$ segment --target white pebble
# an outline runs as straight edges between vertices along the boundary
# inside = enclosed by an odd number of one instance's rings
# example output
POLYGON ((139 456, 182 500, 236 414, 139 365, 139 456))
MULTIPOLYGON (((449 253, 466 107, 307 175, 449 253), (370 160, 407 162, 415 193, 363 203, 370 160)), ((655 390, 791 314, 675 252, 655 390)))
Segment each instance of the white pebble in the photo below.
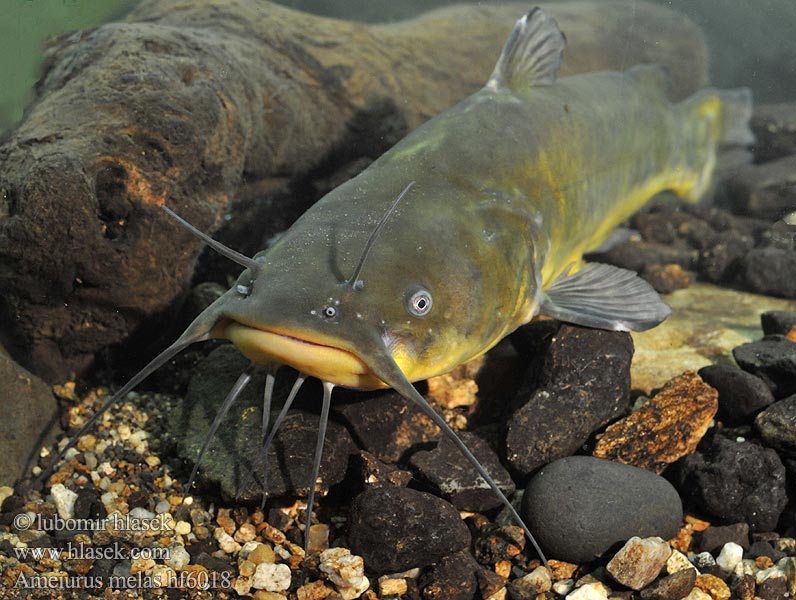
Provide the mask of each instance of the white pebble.
POLYGON ((348 549, 342 548, 332 548, 321 552, 319 568, 335 586, 344 600, 352 600, 358 597, 367 590, 370 584, 364 573, 364 562, 361 556, 352 555, 348 549))
POLYGON ((573 579, 564 579, 556 581, 552 585, 552 590, 557 594, 561 596, 566 596, 573 588, 575 583, 573 579))
POLYGON ((749 575, 754 576, 759 570, 754 560, 750 559, 742 559, 736 566, 733 572, 736 578, 740 578, 745 575, 749 575))
POLYGON ((152 512, 142 507, 135 507, 129 511, 129 517, 131 521, 150 521, 154 519, 156 515, 152 512))
POLYGON ((599 582, 585 584, 569 593, 566 597, 567 600, 606 600, 608 597, 608 590, 605 585, 599 582))
POLYGON ((606 566, 607 572, 618 582, 625 586, 637 591, 642 589, 652 582, 659 574, 664 567, 671 554, 671 549, 668 543, 659 537, 649 537, 644 539, 634 536, 628 540, 625 544, 613 557, 606 566))
POLYGON ((181 570, 190 563, 190 555, 183 545, 173 543, 168 546, 169 551, 169 555, 164 562, 170 567, 177 571, 181 570))
MULTIPOLYGON (((228 554, 233 554, 239 551, 242 547, 221 527, 217 527, 214 531, 214 536, 221 550, 228 554)), ((276 591, 275 589, 270 591, 276 591)))
POLYGON ((704 591, 699 588, 694 587, 691 592, 681 600, 713 600, 711 596, 704 591))
POLYGON ((251 580, 252 587, 274 592, 287 590, 290 586, 291 580, 291 574, 290 569, 287 564, 259 563, 251 580))
POLYGON ((76 493, 66 488, 61 482, 52 486, 51 491, 52 498, 59 515, 63 520, 74 518, 74 507, 77 497, 76 493))
POLYGON ((755 577, 757 584, 761 584, 764 581, 770 578, 774 578, 779 577, 785 578, 785 573, 776 565, 775 565, 766 569, 758 571, 755 577))
POLYGON ((738 564, 743 559, 743 548, 738 544, 734 542, 728 542, 723 546, 719 555, 716 560, 716 564, 725 572, 732 572, 738 564))
POLYGON ((171 507, 170 503, 166 500, 161 500, 156 504, 155 508, 155 512, 159 514, 165 513, 169 511, 171 507))

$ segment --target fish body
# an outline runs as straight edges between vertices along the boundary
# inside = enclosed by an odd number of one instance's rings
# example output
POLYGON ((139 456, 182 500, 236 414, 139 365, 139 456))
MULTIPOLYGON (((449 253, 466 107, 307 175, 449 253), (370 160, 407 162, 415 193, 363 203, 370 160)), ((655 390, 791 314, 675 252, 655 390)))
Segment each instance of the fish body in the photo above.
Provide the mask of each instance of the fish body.
MULTIPOLYGON (((386 348, 410 382, 444 373, 492 348, 500 339, 541 312, 560 317, 555 309, 544 311, 544 294, 573 264, 577 268, 584 253, 599 246, 619 224, 655 194, 668 188, 684 198, 699 199, 709 182, 726 124, 721 95, 708 90, 679 105, 672 104, 665 96, 665 76, 657 66, 641 66, 624 73, 606 72, 573 76, 542 85, 532 79, 505 85, 492 79, 483 89, 421 126, 357 176, 329 193, 307 212, 271 248, 256 257, 263 262, 262 274, 253 280, 244 272, 240 284, 251 292, 246 296, 231 294, 220 301, 220 316, 236 323, 222 334, 256 362, 290 362, 302 371, 337 384, 360 388, 386 387, 369 363, 375 348, 386 348), (256 339, 261 330, 342 350, 362 362, 347 371, 329 360, 294 360, 275 350, 274 339, 256 339), (411 180, 415 184, 389 217, 361 272, 360 289, 354 290, 349 280, 369 236, 397 194, 411 180), (421 318, 408 313, 405 302, 421 288, 433 298, 432 310, 421 318), (324 316, 331 305, 335 316, 324 316)), ((618 329, 642 329, 658 323, 669 313, 649 288, 640 295, 648 316, 632 324, 616 318, 595 325, 618 329)))
MULTIPOLYGON (((507 334, 540 314, 583 325, 617 330, 644 329, 660 323, 671 312, 651 287, 632 272, 606 265, 581 264, 583 253, 602 244, 617 224, 665 188, 694 201, 708 188, 721 147, 749 144, 749 93, 706 90, 675 106, 665 98, 665 78, 656 67, 637 67, 626 73, 598 73, 555 80, 565 41, 554 20, 536 8, 517 22, 485 88, 421 126, 362 172, 321 199, 269 248, 248 259, 181 222, 198 236, 245 267, 235 285, 198 316, 183 334, 120 389, 71 441, 75 441, 111 406, 153 371, 191 343, 215 337, 229 339, 254 363, 270 367, 265 387, 263 453, 267 448, 305 376, 315 376, 325 382, 312 482, 317 479, 332 391, 335 385, 361 389, 391 387, 418 406, 461 451, 506 507, 545 560, 531 533, 487 471, 410 383, 443 373, 487 351, 507 334), (289 364, 302 373, 272 426, 268 427, 274 368, 289 364)), ((191 478, 227 410, 251 378, 251 367, 244 372, 222 404, 191 478)), ((310 486, 307 515, 311 514, 315 486, 310 486)))

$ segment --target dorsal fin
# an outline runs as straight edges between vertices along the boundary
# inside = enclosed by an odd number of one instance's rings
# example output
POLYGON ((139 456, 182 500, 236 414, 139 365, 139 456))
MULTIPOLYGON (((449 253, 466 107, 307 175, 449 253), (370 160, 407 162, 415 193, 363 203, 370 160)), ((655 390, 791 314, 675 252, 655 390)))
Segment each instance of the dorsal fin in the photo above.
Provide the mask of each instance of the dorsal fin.
POLYGON ((516 23, 504 47, 501 55, 486 87, 496 90, 500 88, 514 88, 522 86, 549 85, 554 82, 561 63, 562 53, 566 44, 566 38, 559 28, 557 22, 536 6, 516 23))

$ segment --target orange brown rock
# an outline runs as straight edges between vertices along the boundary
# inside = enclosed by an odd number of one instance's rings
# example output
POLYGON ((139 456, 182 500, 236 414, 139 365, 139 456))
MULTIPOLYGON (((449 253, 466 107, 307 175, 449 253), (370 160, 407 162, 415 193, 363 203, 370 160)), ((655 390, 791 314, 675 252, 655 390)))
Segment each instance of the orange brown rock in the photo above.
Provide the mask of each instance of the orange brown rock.
POLYGON ((669 464, 694 451, 710 425, 718 409, 718 392, 704 382, 696 373, 689 371, 673 379, 651 400, 634 413, 610 426, 600 438, 593 452, 594 457, 614 460, 660 473, 669 464))

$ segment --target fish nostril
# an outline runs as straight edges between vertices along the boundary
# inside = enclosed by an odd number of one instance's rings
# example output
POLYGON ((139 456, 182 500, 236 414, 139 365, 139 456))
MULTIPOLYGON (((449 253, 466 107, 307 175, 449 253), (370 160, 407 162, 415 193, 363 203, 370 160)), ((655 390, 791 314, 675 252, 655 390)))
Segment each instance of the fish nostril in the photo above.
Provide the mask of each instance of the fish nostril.
POLYGON ((323 316, 329 319, 333 318, 337 315, 337 311, 336 307, 332 306, 326 306, 323 310, 322 312, 323 316))

